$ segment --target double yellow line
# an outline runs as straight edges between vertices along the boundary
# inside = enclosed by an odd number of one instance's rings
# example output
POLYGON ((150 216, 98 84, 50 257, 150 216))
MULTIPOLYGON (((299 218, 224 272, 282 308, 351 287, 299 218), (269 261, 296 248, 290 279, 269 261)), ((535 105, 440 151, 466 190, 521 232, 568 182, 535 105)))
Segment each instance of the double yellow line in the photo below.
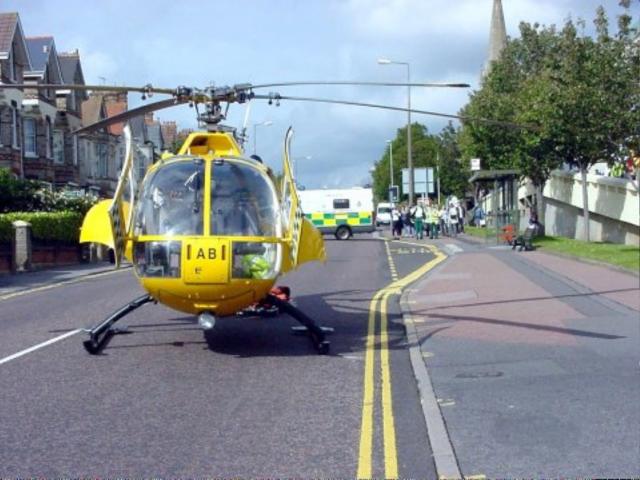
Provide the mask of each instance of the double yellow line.
MULTIPOLYGON (((435 257, 424 265, 407 276, 397 280, 394 274, 392 283, 375 294, 370 303, 367 333, 364 375, 364 384, 357 478, 362 479, 373 478, 372 471, 375 394, 375 357, 376 335, 376 316, 380 312, 380 328, 379 339, 380 361, 381 403, 385 478, 398 478, 398 468, 395 425, 393 410, 390 364, 389 360, 387 303, 390 296, 401 294, 403 289, 408 285, 419 278, 446 258, 441 252, 431 245, 419 245, 428 248, 434 253, 435 257)), ((395 273, 395 267, 390 253, 388 241, 385 241, 391 271, 395 273)))

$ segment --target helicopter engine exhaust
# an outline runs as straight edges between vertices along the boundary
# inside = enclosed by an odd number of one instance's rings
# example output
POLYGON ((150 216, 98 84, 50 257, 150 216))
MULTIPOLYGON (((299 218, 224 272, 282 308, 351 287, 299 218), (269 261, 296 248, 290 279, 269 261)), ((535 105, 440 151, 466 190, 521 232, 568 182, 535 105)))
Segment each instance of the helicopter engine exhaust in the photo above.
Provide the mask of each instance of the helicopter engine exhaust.
POLYGON ((206 331, 211 330, 215 327, 216 319, 215 315, 210 312, 201 312, 198 317, 198 323, 201 328, 206 331))

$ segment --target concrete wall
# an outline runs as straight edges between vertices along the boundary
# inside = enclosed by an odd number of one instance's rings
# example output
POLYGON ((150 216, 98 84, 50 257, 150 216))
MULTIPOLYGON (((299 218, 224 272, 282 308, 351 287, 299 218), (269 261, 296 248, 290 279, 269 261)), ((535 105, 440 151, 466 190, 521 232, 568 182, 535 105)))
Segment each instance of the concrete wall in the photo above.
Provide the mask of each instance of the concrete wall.
MULTIPOLYGON (((631 180, 587 174, 587 193, 590 216, 590 227, 591 239, 595 241, 640 245, 640 201, 637 188, 631 180)), ((559 235, 584 240, 584 228, 582 186, 582 180, 579 172, 554 171, 543 191, 548 205, 545 218, 548 234, 559 235)))
MULTIPOLYGON (((597 241, 640 245, 640 200, 637 186, 631 180, 587 174, 587 192, 590 215, 590 232, 592 241, 597 241)), ((547 234, 584 240, 584 229, 582 187, 580 172, 569 172, 557 170, 553 172, 545 187, 546 214, 544 220, 547 234)), ((525 198, 532 199, 534 190, 529 182, 525 182, 520 185, 518 196, 521 206, 521 229, 525 226, 530 213, 524 208, 525 198)), ((491 204, 490 200, 486 203, 491 204)))
MULTIPOLYGON (((627 179, 615 178, 599 175, 587 174, 587 192, 590 215, 590 233, 592 241, 618 243, 630 245, 640 245, 640 198, 637 184, 627 179)), ((557 170, 553 172, 543 191, 546 204, 545 218, 540 220, 545 224, 546 234, 584 240, 584 227, 582 189, 582 180, 579 172, 569 172, 557 170)), ((526 228, 530 213, 528 206, 533 201, 535 193, 531 182, 525 181, 520 184, 518 191, 520 222, 520 230, 526 228)), ((493 192, 480 201, 487 213, 494 208, 493 192)), ((496 197, 500 200, 504 192, 498 191, 496 197)))

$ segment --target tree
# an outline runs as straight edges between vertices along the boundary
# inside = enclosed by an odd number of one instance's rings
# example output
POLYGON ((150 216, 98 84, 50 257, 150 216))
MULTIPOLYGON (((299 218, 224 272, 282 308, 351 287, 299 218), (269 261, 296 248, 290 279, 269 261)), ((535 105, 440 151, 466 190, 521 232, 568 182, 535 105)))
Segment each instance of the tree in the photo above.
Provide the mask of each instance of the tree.
POLYGON ((438 174, 440 178, 439 184, 441 191, 441 196, 455 195, 460 198, 464 198, 469 186, 468 180, 470 176, 470 172, 468 167, 469 162, 462 162, 458 139, 459 133, 450 122, 440 133, 437 138, 438 144, 438 174))
MULTIPOLYGON (((585 238, 589 240, 589 216, 586 183, 586 174, 590 166, 599 161, 617 162, 639 143, 640 107, 638 81, 640 74, 636 32, 630 26, 633 19, 626 13, 619 15, 618 33, 612 37, 608 31, 608 20, 601 6, 596 13, 597 38, 580 35, 574 23, 569 19, 560 32, 554 26, 541 28, 538 24, 520 23, 520 39, 510 40, 499 61, 495 62, 481 89, 472 95, 469 104, 461 111, 464 115, 511 121, 527 125, 523 128, 512 129, 479 123, 465 123, 461 136, 461 149, 465 157, 481 157, 485 168, 518 168, 522 175, 529 177, 536 188, 537 204, 544 219, 542 191, 551 171, 563 161, 578 168, 582 176, 585 230, 585 238)), ((619 4, 628 9, 629 2, 625 0, 619 4)))
MULTIPOLYGON (((457 145, 457 133, 450 123, 439 135, 429 134, 427 129, 424 125, 417 123, 412 123, 412 151, 414 168, 431 167, 440 170, 442 195, 453 195, 464 196, 468 174, 459 161, 459 151, 457 145)), ((377 201, 385 201, 388 197, 388 190, 390 183, 390 150, 387 146, 381 159, 375 163, 373 175, 374 185, 374 195, 377 201)), ((407 168, 407 143, 406 127, 397 129, 396 138, 392 141, 393 155, 393 185, 401 185, 403 168, 407 168)))
POLYGON ((556 152, 568 163, 577 167, 581 173, 583 204, 584 238, 590 242, 588 197, 587 190, 587 171, 594 163, 605 160, 611 163, 621 160, 624 153, 637 146, 640 138, 638 130, 640 123, 640 94, 638 86, 639 70, 638 44, 633 42, 629 15, 621 15, 619 19, 619 30, 615 38, 609 35, 607 18, 603 8, 599 6, 594 22, 597 32, 597 39, 579 35, 572 22, 568 21, 560 34, 560 59, 553 72, 551 89, 553 93, 554 108, 550 108, 542 119, 553 134, 556 152))
POLYGON ((544 202, 542 192, 551 171, 561 165, 561 159, 555 149, 551 133, 540 119, 541 115, 549 106, 549 80, 543 75, 549 63, 553 63, 558 42, 555 27, 543 29, 537 24, 532 25, 522 22, 520 26, 520 38, 509 41, 499 61, 494 63, 480 90, 474 93, 463 110, 464 115, 499 120, 508 120, 530 126, 532 128, 514 128, 478 122, 465 122, 460 137, 460 145, 464 158, 481 158, 483 169, 517 169, 523 177, 529 177, 536 191, 536 205, 540 218, 544 218, 544 202))

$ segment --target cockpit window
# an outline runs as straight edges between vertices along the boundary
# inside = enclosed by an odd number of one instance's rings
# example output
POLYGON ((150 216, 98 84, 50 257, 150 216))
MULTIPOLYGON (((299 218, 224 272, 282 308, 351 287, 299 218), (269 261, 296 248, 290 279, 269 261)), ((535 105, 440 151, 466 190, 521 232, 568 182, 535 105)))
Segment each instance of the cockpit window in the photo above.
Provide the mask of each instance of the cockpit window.
POLYGON ((279 224, 276 198, 274 189, 267 176, 255 168, 238 162, 223 160, 217 160, 212 163, 211 196, 211 235, 247 236, 259 236, 272 237, 278 235, 279 224))
POLYGON ((135 230, 135 235, 203 235, 203 212, 204 162, 198 158, 191 161, 180 161, 160 166, 144 184, 136 213, 135 230))

